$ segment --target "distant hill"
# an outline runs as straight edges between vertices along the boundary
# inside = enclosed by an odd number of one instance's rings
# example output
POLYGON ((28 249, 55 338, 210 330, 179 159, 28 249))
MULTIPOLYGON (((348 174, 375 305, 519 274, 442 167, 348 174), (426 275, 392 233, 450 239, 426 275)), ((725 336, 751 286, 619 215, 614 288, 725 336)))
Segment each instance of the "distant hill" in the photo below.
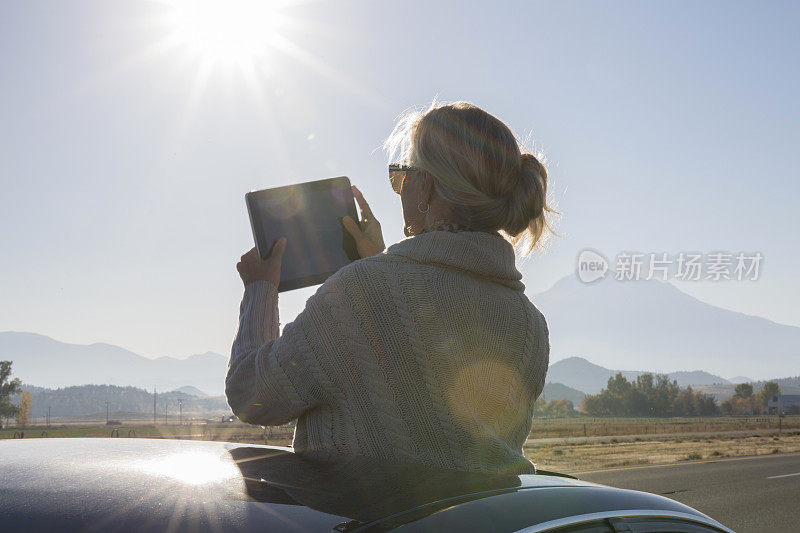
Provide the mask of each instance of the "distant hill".
MULTIPOLYGON (((620 370, 608 369, 580 357, 569 357, 550 365, 547 376, 548 381, 558 382, 558 385, 565 386, 586 394, 596 394, 606 387, 608 379, 620 372, 630 381, 635 379, 646 371, 620 370)), ((719 403, 733 396, 736 384, 715 375, 702 371, 681 371, 666 374, 672 379, 676 380, 681 387, 691 386, 697 390, 713 396, 719 403)), ((800 376, 758 381, 751 381, 755 392, 760 391, 766 381, 776 381, 784 394, 800 394, 800 376)), ((548 393, 547 399, 558 399, 558 395, 551 398, 548 393)), ((572 400, 576 407, 580 404, 572 400)), ((545 390, 546 395, 548 390, 546 385, 545 390)))
POLYGON ((83 345, 64 343, 43 335, 32 333, 0 332, 0 360, 13 360, 13 374, 25 383, 51 388, 81 385, 90 383, 137 387, 150 390, 154 387, 166 391, 189 385, 213 395, 223 394, 228 358, 216 353, 208 352, 181 359, 166 357, 150 359, 114 345, 102 343, 83 345))
POLYGON ((748 383, 749 383, 753 381, 756 381, 751 378, 743 376, 735 376, 737 377, 728 378, 727 381, 733 384, 748 383))
MULTIPOLYGON (((51 407, 51 418, 100 414, 105 415, 107 401, 110 418, 129 418, 138 414, 149 418, 153 412, 153 393, 139 388, 108 385, 86 385, 53 389, 24 385, 22 391, 28 391, 32 398, 32 414, 33 418, 47 416, 47 406, 51 407)), ((181 392, 173 391, 157 394, 156 405, 159 417, 163 417, 165 405, 169 414, 176 417, 179 411, 178 400, 182 402, 183 414, 188 415, 218 416, 231 413, 224 396, 198 398, 181 392)), ((20 397, 16 395, 10 399, 17 404, 20 397)))
POLYGON ((200 397, 210 396, 195 387, 191 386, 184 386, 177 389, 176 388, 176 392, 180 392, 191 396, 200 397))
MULTIPOLYGON (((588 394, 596 394, 606 387, 608 379, 620 372, 629 380, 635 380, 637 376, 647 372, 643 370, 619 370, 609 369, 593 363, 581 357, 570 357, 553 363, 548 370, 547 379, 556 382, 561 383, 588 394)), ((676 380, 681 387, 693 386, 701 384, 728 383, 724 378, 702 371, 680 371, 667 374, 671 379, 676 380)))
MULTIPOLYGON (((550 333, 551 362, 576 354, 601 363, 608 368, 638 368, 661 372, 688 371, 701 369, 714 375, 745 375, 762 379, 800 374, 800 327, 781 325, 766 319, 723 309, 701 302, 668 283, 657 281, 637 281, 621 282, 610 278, 591 284, 581 283, 575 275, 569 275, 544 292, 530 297, 547 319, 550 333)), ((558 378, 552 377, 556 381, 574 386, 558 378)))
POLYGON ((569 387, 561 383, 549 382, 545 384, 542 395, 545 401, 549 401, 565 399, 571 402, 576 408, 580 406, 582 400, 585 395, 582 391, 569 387))
POLYGON ((707 384, 726 383, 729 381, 719 376, 703 371, 696 370, 694 371, 684 371, 670 372, 666 374, 673 380, 676 380, 679 386, 683 387, 707 384))
POLYGON ((720 402, 726 400, 734 395, 736 384, 741 383, 750 383, 756 393, 762 389, 766 381, 773 381, 778 383, 781 389, 781 394, 800 394, 800 376, 797 377, 779 378, 763 381, 738 381, 730 384, 720 385, 699 385, 695 388, 700 391, 715 397, 720 402))

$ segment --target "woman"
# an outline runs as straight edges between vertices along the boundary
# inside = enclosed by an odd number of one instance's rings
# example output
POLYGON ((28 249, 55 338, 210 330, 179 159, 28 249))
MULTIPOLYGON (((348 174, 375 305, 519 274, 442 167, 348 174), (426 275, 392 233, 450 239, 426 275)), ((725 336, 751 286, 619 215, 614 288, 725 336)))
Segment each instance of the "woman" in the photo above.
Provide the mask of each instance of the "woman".
POLYGON ((514 244, 528 254, 548 229, 547 171, 534 155, 521 152, 517 140, 506 125, 473 104, 457 103, 410 114, 397 125, 386 145, 391 155, 399 152, 405 165, 390 165, 390 184, 401 197, 407 238, 385 250, 379 225, 360 192, 353 188, 363 214, 359 225, 347 218, 345 226, 355 238, 362 259, 339 270, 308 300, 305 310, 279 334, 277 292, 285 240, 278 241, 270 258, 262 262, 253 249, 236 265, 245 285, 239 328, 232 350, 226 382, 227 401, 241 420, 255 424, 276 425, 297 419, 293 445, 296 452, 319 458, 354 455, 483 473, 533 473, 534 468, 521 451, 531 427, 533 403, 542 391, 548 364, 549 344, 545 318, 524 295, 521 275, 515 266, 514 244))

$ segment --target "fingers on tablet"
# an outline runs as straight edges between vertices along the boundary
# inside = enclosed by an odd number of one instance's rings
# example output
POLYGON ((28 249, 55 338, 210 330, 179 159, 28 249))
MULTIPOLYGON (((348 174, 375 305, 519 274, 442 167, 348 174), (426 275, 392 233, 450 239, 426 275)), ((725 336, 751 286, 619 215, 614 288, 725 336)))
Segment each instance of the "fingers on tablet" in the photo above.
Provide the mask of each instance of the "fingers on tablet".
POLYGON ((356 186, 352 186, 354 196, 357 202, 362 213, 362 218, 364 219, 373 218, 372 212, 368 203, 361 192, 356 186))
POLYGON ((347 216, 342 219, 342 222, 346 230, 355 238, 360 237, 362 232, 358 225, 351 217, 347 216))

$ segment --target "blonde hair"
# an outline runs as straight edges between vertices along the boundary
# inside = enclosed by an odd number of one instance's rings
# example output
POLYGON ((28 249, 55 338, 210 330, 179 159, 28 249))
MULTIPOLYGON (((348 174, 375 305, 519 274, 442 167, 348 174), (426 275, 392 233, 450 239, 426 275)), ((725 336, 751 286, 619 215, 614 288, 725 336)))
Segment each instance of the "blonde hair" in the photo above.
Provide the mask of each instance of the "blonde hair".
POLYGON ((440 105, 434 104, 425 112, 411 110, 401 117, 384 145, 390 159, 419 167, 431 175, 437 195, 449 203, 457 220, 453 221, 476 230, 499 231, 522 255, 527 255, 535 248, 542 248, 552 230, 549 218, 558 213, 547 204, 547 170, 537 157, 525 149, 503 122, 475 105, 463 102, 440 105))

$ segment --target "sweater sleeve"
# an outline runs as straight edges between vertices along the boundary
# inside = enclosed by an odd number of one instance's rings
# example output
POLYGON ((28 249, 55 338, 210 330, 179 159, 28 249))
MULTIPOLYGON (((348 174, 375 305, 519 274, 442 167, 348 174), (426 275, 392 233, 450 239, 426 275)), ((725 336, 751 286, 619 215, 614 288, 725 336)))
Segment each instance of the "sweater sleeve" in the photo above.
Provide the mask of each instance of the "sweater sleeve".
POLYGON ((279 336, 278 317, 278 294, 275 285, 266 281, 258 281, 246 285, 240 308, 239 327, 233 344, 226 377, 226 397, 234 413, 244 422, 261 425, 280 425, 297 418, 303 413, 325 402, 328 396, 321 383, 329 380, 319 378, 323 372, 306 339, 305 331, 310 325, 309 313, 313 311, 316 299, 312 297, 308 302, 306 308, 295 321, 285 326, 283 334, 279 336))

